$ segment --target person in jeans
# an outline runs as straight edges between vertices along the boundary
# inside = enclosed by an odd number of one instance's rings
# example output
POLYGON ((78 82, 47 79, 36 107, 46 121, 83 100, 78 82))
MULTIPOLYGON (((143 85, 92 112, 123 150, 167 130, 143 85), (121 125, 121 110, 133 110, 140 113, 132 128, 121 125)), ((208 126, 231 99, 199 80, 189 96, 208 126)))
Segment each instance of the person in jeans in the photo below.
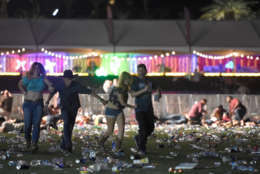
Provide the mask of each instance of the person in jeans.
POLYGON ((143 155, 145 155, 146 151, 147 138, 151 135, 154 130, 155 125, 154 127, 155 118, 153 109, 152 98, 152 83, 148 81, 146 77, 147 71, 146 66, 143 64, 139 64, 137 68, 137 71, 138 75, 134 80, 130 93, 132 97, 135 97, 135 104, 136 106, 135 111, 136 119, 138 123, 139 128, 138 133, 134 138, 137 147, 138 153, 138 154, 143 155))
POLYGON ((113 134, 114 130, 115 123, 117 122, 118 128, 118 135, 115 142, 116 148, 117 149, 112 149, 116 152, 120 152, 121 150, 121 145, 123 140, 124 134, 125 122, 125 118, 123 110, 126 107, 135 108, 135 106, 127 104, 128 96, 128 92, 132 84, 133 80, 132 76, 127 72, 123 72, 120 74, 118 86, 114 86, 111 90, 111 91, 109 95, 109 99, 105 109, 105 113, 107 122, 107 129, 105 133, 100 137, 99 141, 99 145, 104 148, 104 144, 108 137, 113 134))
POLYGON ((63 120, 64 124, 63 129, 63 134, 62 141, 60 147, 64 152, 72 152, 72 133, 74 126, 78 110, 80 107, 80 103, 79 96, 78 94, 82 93, 86 94, 90 94, 99 99, 105 104, 103 99, 98 96, 90 89, 83 86, 79 83, 77 81, 73 80, 74 76, 72 71, 70 70, 65 70, 63 74, 62 80, 58 82, 54 85, 55 89, 48 97, 47 102, 46 100, 46 105, 49 105, 49 102, 56 92, 59 92, 60 100, 61 116, 63 120))
POLYGON ((38 62, 34 62, 31 66, 31 67, 28 73, 19 81, 18 85, 19 89, 23 92, 24 96, 23 110, 24 114, 24 125, 25 137, 27 145, 27 148, 30 148, 32 142, 32 151, 35 152, 38 150, 38 145, 37 145, 39 137, 40 131, 40 125, 43 114, 43 91, 47 85, 50 92, 54 91, 54 87, 53 89, 51 82, 46 78, 46 72, 42 64, 38 62), (31 136, 32 127, 33 127, 33 131, 31 136))
POLYGON ((231 96, 227 96, 226 98, 226 102, 229 103, 229 114, 232 120, 232 124, 234 125, 238 125, 239 124, 243 126, 244 125, 244 121, 243 119, 246 114, 247 111, 245 106, 236 98, 234 98, 231 96))

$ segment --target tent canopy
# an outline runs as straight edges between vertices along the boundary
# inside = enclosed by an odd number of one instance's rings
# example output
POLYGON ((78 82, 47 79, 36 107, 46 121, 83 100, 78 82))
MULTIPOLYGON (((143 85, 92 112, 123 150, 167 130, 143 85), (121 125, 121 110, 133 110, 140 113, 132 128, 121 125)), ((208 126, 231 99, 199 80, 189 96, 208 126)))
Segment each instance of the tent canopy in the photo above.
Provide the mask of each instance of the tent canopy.
POLYGON ((42 19, 0 19, 0 25, 1 29, 0 36, 0 48, 19 48, 23 47, 32 49, 39 48, 59 49, 78 48, 100 49, 108 51, 158 50, 163 50, 168 51, 172 50, 184 52, 194 49, 198 51, 227 49, 260 51, 260 21, 227 21, 217 22, 195 21, 190 21, 190 46, 186 38, 187 28, 186 22, 182 20, 178 21, 166 20, 115 20, 111 23, 106 20, 92 20, 42 19))

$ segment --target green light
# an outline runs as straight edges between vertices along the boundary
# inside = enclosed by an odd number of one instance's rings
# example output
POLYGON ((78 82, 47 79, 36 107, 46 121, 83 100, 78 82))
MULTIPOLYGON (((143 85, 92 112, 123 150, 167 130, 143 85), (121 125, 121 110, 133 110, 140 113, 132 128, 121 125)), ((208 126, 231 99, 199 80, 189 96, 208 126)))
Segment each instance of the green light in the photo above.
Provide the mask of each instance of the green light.
MULTIPOLYGON (((130 70, 129 65, 129 61, 128 63, 127 58, 131 56, 130 53, 107 53, 109 54, 104 54, 105 59, 103 58, 101 63, 101 67, 97 72, 97 77, 98 75, 98 74, 117 75, 118 75, 122 72, 125 71, 129 72, 130 70)), ((134 55, 133 53, 132 56, 134 55)))
POLYGON ((97 76, 107 76, 108 75, 104 68, 100 67, 102 68, 97 69, 95 73, 97 76))

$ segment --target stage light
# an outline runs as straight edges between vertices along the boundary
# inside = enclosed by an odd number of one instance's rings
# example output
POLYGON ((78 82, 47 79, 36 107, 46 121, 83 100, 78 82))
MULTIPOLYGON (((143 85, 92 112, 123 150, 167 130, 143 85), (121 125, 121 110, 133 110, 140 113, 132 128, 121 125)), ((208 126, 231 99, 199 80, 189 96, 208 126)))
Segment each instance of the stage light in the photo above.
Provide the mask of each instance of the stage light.
POLYGON ((23 71, 25 71, 25 67, 26 61, 24 61, 16 60, 17 63, 16 70, 19 70, 21 67, 23 71))
POLYGON ((58 14, 59 10, 60 9, 55 9, 52 14, 54 16, 56 16, 58 14))
POLYGON ((104 68, 100 67, 102 68, 97 69, 95 73, 97 76, 107 76, 107 73, 104 68))
POLYGON ((50 73, 53 73, 54 72, 54 68, 56 64, 55 62, 51 62, 50 60, 46 60, 45 65, 46 70, 50 73))
POLYGON ((237 52, 233 52, 233 54, 236 58, 239 54, 237 52))

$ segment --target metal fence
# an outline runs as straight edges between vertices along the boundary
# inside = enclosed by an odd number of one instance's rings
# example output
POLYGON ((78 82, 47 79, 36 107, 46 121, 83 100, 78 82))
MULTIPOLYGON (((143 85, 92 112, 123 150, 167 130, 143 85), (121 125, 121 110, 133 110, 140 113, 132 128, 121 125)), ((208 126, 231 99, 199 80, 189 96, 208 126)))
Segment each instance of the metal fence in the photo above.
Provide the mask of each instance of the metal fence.
MULTIPOLYGON (((204 94, 206 95, 200 94, 163 94, 160 102, 153 101, 155 115, 161 118, 170 114, 175 114, 180 113, 182 114, 187 113, 193 104, 203 98, 206 98, 208 102, 207 105, 207 110, 210 112, 216 107, 221 104, 228 110, 228 103, 226 103, 225 99, 228 94, 218 94, 212 95, 204 94)), ((103 114, 104 110, 104 106, 96 99, 90 96, 91 95, 82 94, 80 97, 81 104, 84 114, 90 113, 95 114, 103 114)), ((236 97, 247 107, 247 114, 256 114, 260 113, 259 107, 260 101, 260 95, 230 95, 236 97)), ((12 112, 14 116, 19 115, 19 109, 21 109, 23 101, 23 95, 19 94, 14 94, 12 112)), ((130 117, 134 116, 134 109, 125 108, 125 113, 126 117, 130 117)), ((130 96, 128 102, 134 104, 134 99, 130 96)), ((102 94, 99 96, 105 98, 109 96, 102 94)), ((44 95, 45 100, 48 95, 44 95)))

